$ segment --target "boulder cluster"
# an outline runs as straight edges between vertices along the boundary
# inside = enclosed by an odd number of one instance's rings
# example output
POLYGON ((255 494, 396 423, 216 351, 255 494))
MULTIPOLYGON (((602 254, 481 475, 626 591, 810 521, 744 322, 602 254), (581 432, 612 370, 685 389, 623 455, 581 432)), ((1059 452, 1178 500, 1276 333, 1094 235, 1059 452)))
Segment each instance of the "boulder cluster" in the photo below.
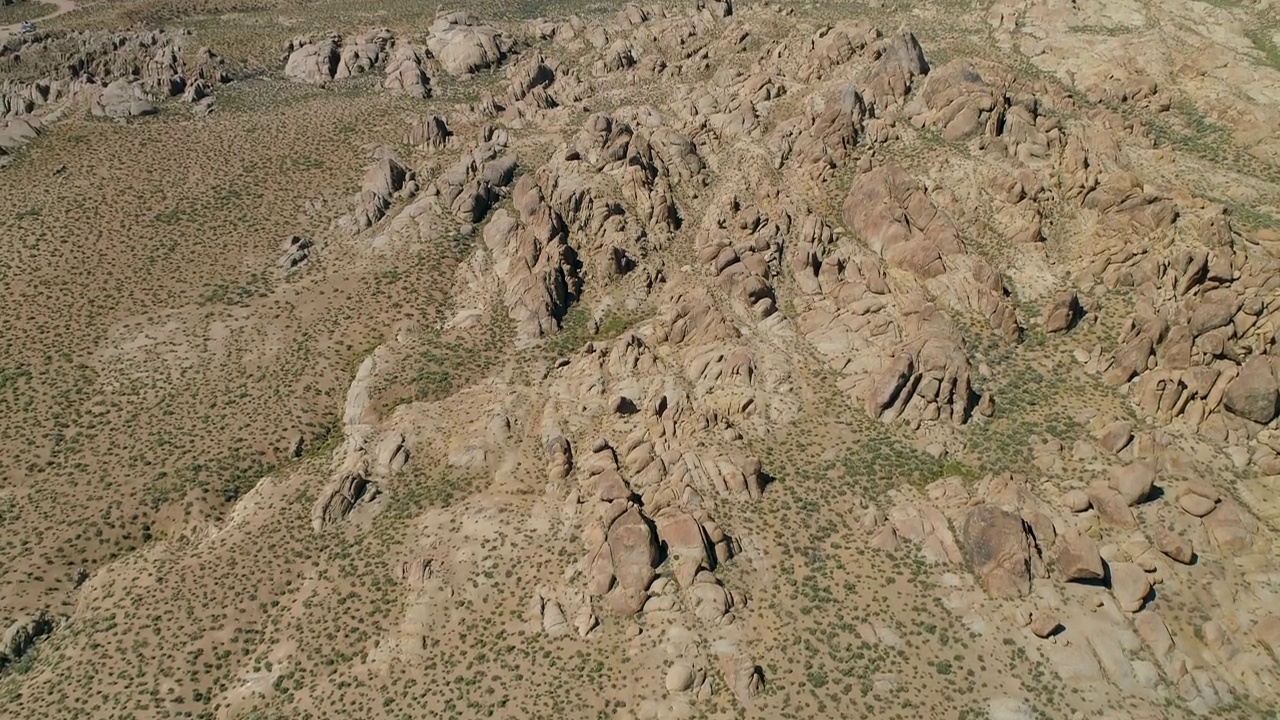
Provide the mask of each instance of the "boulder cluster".
POLYGON ((47 34, 19 40, 16 48, 0 53, 0 69, 12 69, 14 78, 0 82, 0 165, 38 134, 44 125, 60 116, 64 108, 75 102, 86 104, 93 115, 120 121, 156 113, 159 99, 181 98, 197 116, 211 112, 214 89, 233 80, 236 72, 232 64, 205 46, 193 47, 193 35, 180 29, 116 32, 86 31, 47 34))
POLYGON ((420 46, 409 43, 398 42, 392 32, 386 29, 376 29, 345 39, 337 32, 321 37, 304 36, 291 39, 284 47, 285 77, 322 87, 332 81, 346 79, 365 74, 377 68, 384 72, 383 89, 421 98, 431 97, 430 79, 424 68, 427 58, 426 50, 420 46))
MULTIPOLYGON (((1190 707, 1209 712, 1259 688, 1277 622, 1260 602, 1208 596, 1204 566, 1232 556, 1265 568, 1270 536, 1241 501, 1205 480, 1170 433, 1179 423, 1238 449, 1232 462, 1280 470, 1280 367, 1275 366, 1274 271, 1222 207, 1147 185, 1127 162, 1114 136, 1149 147, 1144 129, 1105 107, 1086 109, 1059 86, 983 62, 958 58, 934 67, 914 35, 845 21, 789 43, 761 41, 726 2, 707 2, 688 14, 628 4, 610 19, 542 19, 501 29, 461 12, 440 16, 418 46, 385 30, 295 40, 286 48, 285 75, 316 86, 382 69, 388 87, 427 97, 431 75, 491 79, 470 98, 409 120, 402 154, 378 150, 340 227, 371 250, 394 253, 424 241, 465 243, 442 333, 472 332, 501 317, 517 350, 533 349, 582 322, 592 335, 637 310, 645 318, 571 349, 525 380, 508 373, 438 402, 408 404, 386 419, 369 416, 370 396, 407 339, 384 345, 362 365, 348 395, 344 442, 312 516, 317 532, 377 513, 412 456, 545 498, 543 511, 572 543, 576 561, 524 595, 526 629, 552 637, 594 638, 609 622, 662 630, 664 695, 638 708, 643 717, 682 717, 713 694, 714 673, 745 704, 764 688, 764 676, 742 638, 756 607, 722 570, 748 553, 731 520, 768 494, 769 474, 749 446, 801 412, 792 372, 801 347, 829 371, 834 390, 874 421, 904 425, 922 436, 935 459, 962 448, 967 432, 1002 418, 987 359, 1035 337, 1062 344, 1116 334, 1113 345, 1077 349, 1074 356, 1106 385, 1125 388, 1139 416, 1097 421, 1069 453, 1057 440, 1036 441, 1032 466, 1054 482, 1004 472, 971 483, 954 476, 868 504, 861 525, 874 552, 913 551, 949 578, 944 603, 976 628, 1005 617, 1067 677, 1143 696, 1164 682, 1190 707), (1220 605, 1235 619, 1185 622, 1164 610, 1165 594, 1220 605), (964 150, 966 162, 930 166, 899 151, 903 141, 964 150), (662 87, 632 103, 606 102, 615 88, 662 87), (1118 316, 1111 292, 1133 295, 1132 317, 1118 316), (1093 481, 1061 477, 1068 461, 1093 481)), ((400 572, 422 598, 450 562, 442 554, 400 572)), ((869 645, 901 645, 892 627, 868 621, 856 629, 869 645)), ((298 236, 283 247, 282 269, 310 262, 312 241, 298 236)), ((1146 85, 1123 89, 1123 102, 1158 102, 1146 85)), ((875 688, 897 686, 889 676, 870 679, 875 688)))

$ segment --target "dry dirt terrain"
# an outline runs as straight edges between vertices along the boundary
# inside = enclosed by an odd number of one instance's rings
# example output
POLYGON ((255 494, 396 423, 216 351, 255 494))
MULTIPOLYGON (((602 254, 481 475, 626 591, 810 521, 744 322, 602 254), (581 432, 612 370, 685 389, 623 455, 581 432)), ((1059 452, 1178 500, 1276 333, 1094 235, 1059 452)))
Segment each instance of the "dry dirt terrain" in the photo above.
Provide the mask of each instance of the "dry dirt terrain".
POLYGON ((1268 0, 982 0, 783 3, 705 0, 650 5, 526 0, 452 7, 384 0, 62 0, 0 6, 4 24, 46 14, 33 35, 3 34, 0 81, 0 716, 19 718, 606 718, 935 718, 1276 719, 1280 680, 1280 10, 1268 0))

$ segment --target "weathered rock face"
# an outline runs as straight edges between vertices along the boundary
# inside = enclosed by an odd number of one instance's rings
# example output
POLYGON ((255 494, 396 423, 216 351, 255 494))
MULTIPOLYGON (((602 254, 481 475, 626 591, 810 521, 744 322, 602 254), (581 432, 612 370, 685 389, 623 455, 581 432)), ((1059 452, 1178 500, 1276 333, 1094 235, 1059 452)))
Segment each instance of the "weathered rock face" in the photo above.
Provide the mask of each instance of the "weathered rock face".
POLYGON ((963 251, 955 224, 947 214, 936 207, 919 181, 898 166, 885 166, 859 176, 855 181, 844 203, 844 221, 877 253, 891 266, 909 270, 926 278, 934 277, 946 272, 945 257, 963 251))
POLYGON ((1267 424, 1276 417, 1280 401, 1280 395, 1271 360, 1263 356, 1255 356, 1244 363, 1238 376, 1227 385, 1223 398, 1223 404, 1226 409, 1239 416, 1260 424, 1267 424))
POLYGON ((6 665, 22 658, 35 644, 39 640, 54 631, 54 622, 46 612, 42 611, 32 616, 18 619, 8 626, 0 640, 0 670, 6 665))
POLYGON ((860 135, 867 112, 862 96, 853 85, 845 85, 824 98, 821 110, 807 115, 794 118, 780 125, 776 134, 778 147, 775 164, 778 168, 790 161, 813 167, 819 174, 848 164, 860 135))
POLYGON ((1257 528, 1257 521, 1238 503, 1230 499, 1225 499, 1203 518, 1204 527, 1213 543, 1224 553, 1243 553, 1252 549, 1257 528))
POLYGON ((628 505, 625 500, 619 499, 620 506, 611 504, 605 515, 604 542, 597 547, 588 551, 587 562, 590 593, 597 596, 610 595, 610 606, 618 612, 631 615, 643 606, 649 585, 655 576, 654 567, 657 556, 657 543, 652 529, 636 507, 628 505), (610 520, 608 516, 617 512, 617 517, 610 520))
POLYGON ((285 241, 281 248, 282 254, 277 264, 281 272, 288 274, 298 269, 309 259, 314 244, 311 239, 303 236, 295 235, 285 241))
POLYGON ((154 114, 157 108, 139 82, 126 80, 122 78, 114 81, 92 95, 90 103, 91 110, 94 115, 119 120, 154 114))
POLYGON ((378 223, 396 200, 414 196, 418 189, 415 172, 393 158, 384 158, 377 161, 367 169, 362 180, 360 193, 354 198, 355 212, 342 220, 352 232, 360 232, 378 223))
POLYGON ((531 176, 525 175, 516 183, 512 196, 520 216, 515 217, 500 209, 486 227, 484 241, 495 260, 495 269, 504 289, 503 298, 509 314, 515 324, 518 344, 530 344, 559 329, 560 320, 581 288, 576 252, 568 242, 568 231, 561 215, 547 204, 541 189, 531 176))
POLYGON ((378 491, 376 485, 370 483, 363 473, 356 470, 342 474, 323 490, 312 511, 312 524, 314 532, 319 532, 344 521, 360 502, 375 498, 378 491))
POLYGON ((314 41, 309 38, 300 38, 292 40, 285 46, 286 60, 284 72, 287 77, 303 82, 319 86, 323 86, 333 79, 340 59, 339 38, 328 37, 314 41))
POLYGON ((433 149, 439 149, 444 148, 452 134, 444 118, 436 115, 433 115, 416 119, 412 124, 406 138, 407 144, 420 148, 425 147, 433 149))
POLYGON ((1128 505, 1132 506, 1142 503, 1151 494, 1154 484, 1156 475, 1154 465, 1147 462, 1137 462, 1114 471, 1111 478, 1112 486, 1120 496, 1128 505))
POLYGON ((404 44, 395 46, 386 65, 386 77, 383 83, 383 89, 395 91, 417 98, 428 98, 432 94, 430 79, 424 68, 427 58, 425 51, 421 48, 411 45, 404 44))
POLYGON ((1033 575, 1032 562, 1039 553, 1028 526, 1019 516, 992 505, 982 505, 969 512, 965 519, 963 533, 974 571, 990 594, 996 597, 1015 598, 1029 595, 1033 575))
POLYGON ((4 121, 4 126, 0 126, 0 167, 5 164, 26 144, 39 135, 39 121, 35 120, 34 125, 31 120, 21 119, 12 119, 4 121))
POLYGON ((1133 563, 1112 563, 1109 568, 1112 592, 1119 607, 1127 612, 1135 613, 1143 608, 1151 591, 1151 584, 1146 574, 1141 567, 1133 563))
POLYGON ((1191 544, 1188 540, 1164 527, 1157 527, 1153 535, 1154 544, 1160 552, 1179 563, 1188 564, 1193 562, 1195 555, 1191 544))
POLYGON ((924 56, 923 50, 914 35, 907 30, 883 41, 877 49, 879 58, 867 77, 863 93, 877 109, 882 111, 905 97, 917 78, 929 72, 929 65, 924 56))
POLYGON ((1046 309, 1041 323, 1046 333, 1059 333, 1069 331, 1085 315, 1078 296, 1074 290, 1070 290, 1057 297, 1046 309))
POLYGON ((293 38, 284 47, 284 76, 296 81, 322 87, 335 80, 343 80, 368 73, 377 68, 384 68, 386 77, 382 84, 384 89, 420 98, 431 97, 430 79, 424 69, 429 55, 425 49, 408 42, 399 41, 391 31, 386 29, 375 29, 343 39, 339 33, 332 32, 322 38, 305 37, 293 38))
POLYGON ((467 75, 498 65, 512 49, 511 41, 494 27, 482 24, 464 11, 441 17, 434 22, 427 39, 427 45, 433 55, 450 74, 457 76, 467 75))
POLYGON ((1105 573, 1103 563, 1096 543, 1088 537, 1076 534, 1060 537, 1056 565, 1059 577, 1065 581, 1091 581, 1104 579, 1105 573))
POLYGON ((89 31, 58 33, 20 38, 17 52, 0 54, 0 69, 12 68, 25 75, 28 67, 50 66, 50 75, 29 81, 0 80, 0 166, 37 134, 40 128, 60 117, 71 103, 85 101, 94 116, 122 120, 156 113, 155 102, 176 96, 191 104, 194 115, 206 115, 211 110, 213 89, 234 79, 234 67, 207 47, 190 50, 190 32, 180 30, 119 32, 89 31))

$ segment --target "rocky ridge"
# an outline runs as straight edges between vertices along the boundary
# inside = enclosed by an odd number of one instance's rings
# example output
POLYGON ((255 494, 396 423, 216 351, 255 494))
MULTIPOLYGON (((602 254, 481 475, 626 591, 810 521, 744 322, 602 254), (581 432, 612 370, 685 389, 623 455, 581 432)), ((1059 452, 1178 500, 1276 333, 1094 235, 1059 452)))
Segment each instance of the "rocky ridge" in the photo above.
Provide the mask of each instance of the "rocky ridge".
MULTIPOLYGON (((1004 70, 957 60, 933 69, 915 36, 859 26, 823 29, 807 43, 757 55, 748 72, 728 64, 708 87, 680 86, 666 106, 644 105, 591 114, 541 165, 524 167, 517 137, 559 123, 561 105, 582 102, 584 88, 544 50, 509 72, 511 91, 482 101, 478 116, 517 123, 482 135, 406 214, 483 226, 483 240, 459 272, 455 329, 482 323, 489 311, 509 314, 518 347, 556 335, 571 308, 588 296, 657 307, 655 320, 563 359, 535 386, 489 388, 491 403, 507 393, 525 398, 519 417, 505 410, 477 419, 476 440, 464 448, 438 446, 409 409, 389 423, 396 446, 425 443, 463 468, 509 468, 520 427, 545 458, 545 492, 586 551, 562 585, 537 588, 525 612, 533 632, 589 636, 614 617, 671 618, 716 642, 751 615, 749 596, 722 588, 715 571, 741 551, 731 531, 714 520, 720 503, 754 501, 765 491, 766 467, 735 443, 761 426, 793 415, 781 343, 807 342, 837 373, 837 388, 873 419, 908 425, 950 446, 966 426, 999 413, 1000 397, 985 390, 957 316, 977 319, 982 332, 1000 343, 1019 344, 1031 329, 1068 334, 1081 322, 1098 323, 1089 295, 1136 287, 1137 313, 1123 323, 1114 354, 1088 353, 1086 366, 1112 385, 1128 384, 1134 405, 1156 428, 1181 418, 1193 431, 1217 422, 1219 440, 1258 437, 1252 458, 1274 457, 1266 428, 1278 411, 1265 296, 1271 260, 1254 256, 1219 205, 1147 191, 1119 154, 1089 140, 1110 118, 1104 114, 1076 115, 1077 101, 1054 85, 1016 81, 1004 70), (1044 221, 1050 203, 1066 203, 1095 234, 1068 284, 1032 290, 1049 301, 1042 317, 1020 313, 1010 281, 979 252, 967 230, 975 203, 996 210, 996 231, 1049 270, 1044 221), (965 198, 881 156, 878 146, 924 130, 971 149, 995 182, 967 187, 965 198), (755 162, 797 182, 768 183, 751 193, 721 191, 710 173, 749 172, 755 162), (837 217, 828 216, 810 194, 847 168, 856 172, 837 217), (674 273, 659 253, 689 226, 699 265, 674 273), (1187 231, 1203 250, 1143 243, 1145 256, 1131 251, 1133 238, 1181 237, 1187 231), (677 290, 676 276, 711 277, 716 295, 677 290), (772 125, 770 108, 785 100, 811 110, 772 125), (762 157, 734 145, 739 138, 758 138, 762 157)), ((1244 508, 1209 489, 1175 491, 1191 463, 1172 446, 1172 429, 1142 431, 1118 421, 1099 431, 1097 453, 1128 458, 1104 480, 1055 498, 1021 475, 990 476, 973 487, 949 477, 918 493, 907 488, 887 513, 870 506, 864 526, 878 549, 915 544, 928 564, 973 572, 944 602, 975 628, 1004 613, 1050 644, 1040 650, 1068 681, 1154 699, 1169 691, 1194 712, 1210 712, 1266 685, 1270 656, 1224 638, 1221 624, 1189 628, 1163 620, 1152 591, 1191 592, 1206 553, 1244 554, 1267 566, 1269 536, 1244 508), (1192 649, 1191 635, 1214 635, 1218 650, 1192 649)), ((651 80, 740 53, 749 34, 738 23, 630 6, 600 30, 575 22, 534 24, 550 47, 593 47, 605 53, 591 73, 651 80), (663 44, 673 36, 686 38, 678 50, 663 44)), ((681 657, 662 681, 673 698, 697 697, 705 681, 705 661, 681 657)), ((1271 621, 1263 603, 1232 605, 1242 639, 1271 621)), ((436 153, 448 146, 445 120, 433 118, 410 134, 436 153)), ((745 703, 765 684, 758 670, 722 678, 745 703)), ((681 699, 646 705, 646 713, 678 713, 681 699)), ((455 25, 449 37, 472 38, 471 24, 455 25)), ((511 50, 477 55, 498 63, 511 50)))
MULTIPOLYGON (((1222 205, 1145 177, 1139 153, 1154 150, 1147 134, 1102 101, 1168 112, 1158 82, 1114 80, 1079 93, 1048 77, 1028 78, 994 62, 954 58, 934 68, 916 35, 846 22, 771 40, 760 28, 776 11, 700 2, 690 10, 628 5, 608 19, 542 19, 507 28, 459 12, 438 17, 419 46, 384 30, 291 40, 282 59, 287 78, 316 85, 382 69, 385 88, 430 97, 429 71, 465 78, 487 70, 495 81, 475 101, 452 103, 406 123, 407 155, 378 149, 331 247, 354 255, 405 252, 421 241, 463 243, 443 333, 509 327, 509 352, 533 352, 568 334, 577 312, 596 335, 541 363, 496 374, 443 399, 410 401, 383 412, 377 395, 425 341, 414 331, 397 332, 361 362, 345 399, 339 442, 309 510, 314 534, 362 533, 402 499, 404 477, 425 464, 485 481, 475 498, 422 516, 426 528, 465 523, 456 543, 430 533, 397 568, 406 597, 401 620, 367 661, 375 665, 423 652, 427 618, 483 567, 474 543, 519 518, 573 550, 534 587, 501 587, 519 600, 521 633, 586 644, 624 634, 654 666, 634 717, 687 717, 724 689, 745 712, 776 684, 756 650, 776 608, 760 605, 736 572, 767 583, 750 516, 776 492, 762 444, 805 411, 805 392, 838 396, 870 426, 911 433, 933 458, 966 460, 970 439, 1020 401, 1004 397, 992 359, 1034 343, 1115 391, 1115 402, 1075 411, 1084 433, 1069 447, 1055 437, 1029 438, 1030 464, 1016 472, 945 472, 936 480, 853 497, 862 547, 846 550, 917 558, 946 609, 975 636, 1024 649, 1066 685, 1106 699, 1108 712, 1147 707, 1149 717, 1207 715, 1276 700, 1275 484, 1240 471, 1273 477, 1280 462, 1274 264, 1264 236, 1222 205), (663 87, 620 104, 604 88, 663 87), (914 157, 919 147, 942 147, 955 163, 914 157), (612 334, 602 327, 625 312, 641 318, 612 334)), ((314 245, 301 235, 283 246, 282 269, 304 271, 314 245)), ((136 84, 117 80, 102 108, 145 106, 136 84)), ((866 647, 899 647, 891 628, 857 627, 866 647)), ((993 698, 991 716, 1020 717, 1023 699, 993 698)))
POLYGON ((195 46, 193 34, 180 30, 116 32, 88 31, 39 35, 0 50, 0 67, 34 79, 6 79, 0 85, 0 148, 0 162, 5 162, 47 124, 58 120, 74 102, 85 102, 93 115, 121 121, 155 113, 158 99, 182 98, 198 116, 210 112, 214 88, 233 80, 235 67, 206 46, 195 46))

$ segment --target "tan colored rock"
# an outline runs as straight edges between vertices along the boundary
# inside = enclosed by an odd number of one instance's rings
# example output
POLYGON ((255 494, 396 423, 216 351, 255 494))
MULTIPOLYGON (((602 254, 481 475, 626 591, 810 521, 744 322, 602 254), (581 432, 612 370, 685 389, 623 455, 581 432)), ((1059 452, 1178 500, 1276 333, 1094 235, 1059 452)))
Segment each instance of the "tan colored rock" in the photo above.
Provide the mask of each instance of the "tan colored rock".
POLYGON ((1032 633, 1037 637, 1044 639, 1052 636, 1062 629, 1062 625, 1055 616, 1038 612, 1033 614, 1029 627, 1032 633))
POLYGON ((1158 550, 1170 558, 1182 564, 1190 564, 1194 559, 1194 552, 1190 541, 1164 527, 1157 527, 1153 533, 1153 538, 1155 546, 1158 550))
POLYGON ((570 627, 567 619, 559 602, 553 599, 545 600, 542 612, 543 631, 549 636, 556 637, 568 634, 570 627))
POLYGON ((764 675, 760 667, 750 658, 735 648, 725 647, 717 652, 717 657, 722 675, 739 702, 746 703, 761 693, 764 689, 764 675))
POLYGON ((295 39, 286 45, 287 58, 284 73, 286 77, 313 85, 322 86, 332 80, 337 69, 340 58, 339 37, 334 35, 314 41, 308 38, 295 39))
POLYGON ((693 667, 686 663, 679 662, 672 665, 667 672, 665 679, 665 686, 668 692, 675 693, 686 692, 692 688, 695 680, 695 673, 693 667))
POLYGON ((1131 528, 1136 527, 1136 522, 1127 502, 1124 497, 1110 487, 1094 486, 1086 490, 1092 506, 1104 523, 1121 528, 1131 528))
POLYGON ((1225 499, 1210 512, 1202 518, 1205 528, 1214 544, 1224 553, 1230 554, 1248 551, 1253 546, 1253 536, 1256 531, 1257 523, 1249 513, 1234 500, 1225 499))
POLYGON ((1134 624, 1138 634, 1156 659, 1162 664, 1167 664, 1174 649, 1174 641, 1163 619, 1153 610, 1148 609, 1140 612, 1134 617, 1134 624))
POLYGON ((1105 569, 1096 543, 1086 536, 1073 533, 1061 536, 1058 545, 1058 554, 1056 562, 1057 571, 1064 581, 1085 581, 1102 580, 1105 576, 1105 569))
POLYGON ((1190 481, 1179 484, 1175 491, 1175 496, 1179 499, 1187 495, 1197 495, 1215 504, 1221 500, 1221 495, 1212 485, 1202 481, 1190 481))
POLYGON ((614 573, 621 587, 628 590, 645 591, 654 576, 654 566, 657 555, 657 548, 653 533, 649 526, 637 508, 632 507, 610 525, 607 537, 614 573))
POLYGON ((1070 511, 1074 513, 1081 513, 1091 509, 1091 502, 1088 495, 1085 491, 1078 489, 1074 489, 1064 494, 1062 498, 1062 504, 1070 511))
POLYGON ((362 179, 361 189, 355 200, 356 209, 351 218, 352 224, 351 229, 356 232, 369 228, 380 221, 394 202, 404 191, 416 189, 415 174, 413 170, 393 158, 382 158, 367 168, 362 179))
POLYGON ((323 490, 312 511, 312 524, 314 532, 319 532, 345 520, 360 502, 371 500, 378 494, 377 486, 369 481, 362 472, 352 471, 341 474, 323 490))
POLYGON ((1098 432, 1096 437, 1101 448, 1113 454, 1121 452, 1133 440, 1133 428, 1132 423, 1125 421, 1116 421, 1107 425, 1098 432))
POLYGON ((395 48, 386 64, 386 75, 382 88, 402 93, 411 97, 427 98, 432 95, 430 79, 424 68, 427 61, 425 49, 408 44, 400 44, 395 48))
POLYGON ((483 24, 465 12, 457 12, 438 18, 432 25, 426 42, 431 53, 451 75, 464 76, 495 66, 504 60, 511 50, 511 41, 494 27, 483 24))
POLYGON ((843 205, 845 222, 859 234, 869 247, 894 266, 909 270, 926 279, 946 272, 945 256, 963 252, 954 222, 946 212, 939 209, 928 196, 923 184, 899 166, 882 166, 856 178, 843 205))
POLYGON ((1204 517, 1212 512, 1216 506, 1215 502, 1197 494, 1191 493, 1182 494, 1178 499, 1178 504, 1184 511, 1196 517, 1204 517))
POLYGON ((155 114, 158 110, 140 83, 124 78, 120 78, 111 82, 92 95, 90 105, 92 114, 117 120, 124 120, 130 118, 155 114))
POLYGON ((1063 293, 1047 305, 1042 320, 1042 324, 1044 331, 1051 334, 1065 332, 1073 328, 1084 314, 1078 295, 1075 290, 1070 290, 1063 293))
POLYGON ((54 631, 54 622, 44 610, 33 615, 17 619, 6 628, 0 639, 0 663, 15 662, 20 659, 30 651, 37 641, 54 631))
POLYGON ((683 587, 690 587, 699 571, 714 568, 715 556, 709 547, 709 541, 701 524, 690 514, 673 510, 669 511, 663 510, 656 519, 658 538, 667 545, 667 554, 672 566, 676 580, 683 587))
POLYGON ((775 163, 778 167, 791 160, 822 169, 842 167, 848 164, 862 129, 866 108, 862 97, 852 85, 845 85, 825 98, 821 112, 810 115, 801 115, 780 124, 777 133, 778 157, 775 163))
POLYGON ((1136 563, 1112 563, 1109 568, 1112 593, 1121 609, 1127 612, 1136 613, 1142 609, 1151 591, 1151 585, 1146 573, 1136 563))
POLYGON ((1143 503, 1151 493, 1154 486, 1156 471, 1153 463, 1145 461, 1138 461, 1112 471, 1111 476, 1111 485, 1128 506, 1133 506, 1143 503))
POLYGON ((425 147, 435 149, 443 148, 452 134, 444 118, 436 115, 431 115, 417 119, 412 123, 406 138, 407 144, 420 148, 425 147))
POLYGON ((898 549, 898 533, 894 530, 892 525, 881 525, 871 537, 871 546, 887 552, 892 552, 898 549))
POLYGON ((879 109, 886 109, 907 95, 916 79, 929 71, 929 65, 918 42, 912 32, 905 31, 884 40, 880 46, 879 57, 868 78, 863 94, 879 109))
POLYGON ((1104 376, 1104 380, 1108 385, 1119 386, 1129 382, 1135 376, 1145 371, 1153 354, 1154 346, 1152 339, 1145 335, 1139 334, 1117 349, 1114 355, 1110 366, 1104 376))

